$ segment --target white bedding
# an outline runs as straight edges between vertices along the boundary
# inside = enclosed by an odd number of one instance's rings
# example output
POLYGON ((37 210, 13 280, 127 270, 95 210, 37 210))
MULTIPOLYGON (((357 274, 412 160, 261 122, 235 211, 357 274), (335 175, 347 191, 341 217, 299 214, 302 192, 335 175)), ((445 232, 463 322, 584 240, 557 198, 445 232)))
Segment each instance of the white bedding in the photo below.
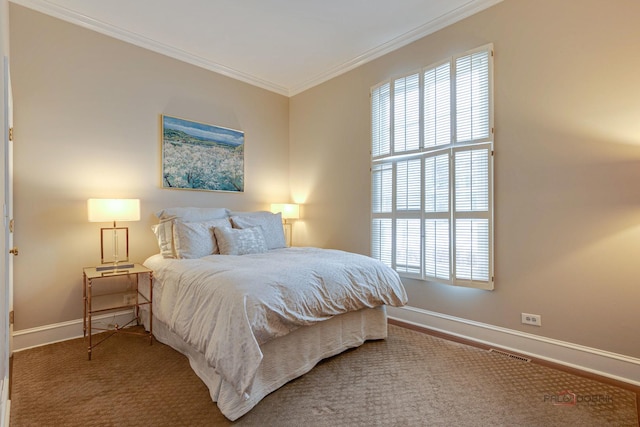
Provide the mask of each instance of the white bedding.
POLYGON ((383 305, 401 306, 407 302, 407 296, 398 276, 395 272, 372 258, 346 252, 313 248, 288 248, 269 251, 265 253, 239 256, 215 255, 185 260, 165 259, 159 254, 146 260, 145 265, 154 270, 154 314, 174 332, 203 354, 206 360, 224 380, 233 386, 238 394, 249 397, 253 380, 263 356, 260 346, 301 326, 310 325, 346 312, 383 305))

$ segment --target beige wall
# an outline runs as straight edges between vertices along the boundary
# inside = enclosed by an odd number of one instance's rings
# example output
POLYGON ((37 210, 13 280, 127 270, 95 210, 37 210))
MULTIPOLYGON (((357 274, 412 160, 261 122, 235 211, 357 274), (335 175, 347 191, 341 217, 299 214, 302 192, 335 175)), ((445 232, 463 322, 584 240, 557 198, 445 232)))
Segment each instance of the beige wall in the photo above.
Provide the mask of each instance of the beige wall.
POLYGON ((496 286, 494 291, 463 289, 419 281, 406 281, 411 306, 640 358, 638 330, 640 323, 640 170, 640 42, 640 3, 633 0, 506 0, 500 4, 292 98, 290 127, 291 185, 293 195, 306 201, 305 222, 295 230, 298 243, 333 247, 369 253, 369 88, 384 79, 428 65, 450 55, 492 42, 495 48, 495 264, 496 286), (520 325, 520 312, 541 314, 542 328, 520 325))
POLYGON ((5 55, 9 56, 9 5, 8 0, 1 0, 0 3, 0 50, 3 56, 5 55))
POLYGON ((289 98, 272 93, 116 40, 15 5, 10 6, 13 89, 15 101, 15 192, 16 242, 21 254, 15 260, 15 329, 20 330, 82 318, 81 267, 99 263, 99 224, 87 222, 86 199, 93 197, 141 198, 141 222, 129 223, 131 259, 141 261, 158 250, 150 226, 156 222, 152 212, 167 206, 214 206, 243 210, 268 208, 270 202, 289 201, 288 152, 289 98), (159 117, 166 114, 245 131, 245 190, 244 194, 160 189, 160 150, 159 117))

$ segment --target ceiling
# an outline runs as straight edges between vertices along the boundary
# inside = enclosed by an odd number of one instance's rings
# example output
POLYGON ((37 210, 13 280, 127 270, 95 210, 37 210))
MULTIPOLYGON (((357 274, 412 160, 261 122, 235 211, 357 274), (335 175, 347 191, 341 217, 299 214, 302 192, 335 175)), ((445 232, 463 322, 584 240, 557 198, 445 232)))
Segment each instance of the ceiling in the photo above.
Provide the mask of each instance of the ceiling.
POLYGON ((110 36, 287 96, 292 96, 495 4, 503 0, 195 0, 10 0, 15 3, 110 36))

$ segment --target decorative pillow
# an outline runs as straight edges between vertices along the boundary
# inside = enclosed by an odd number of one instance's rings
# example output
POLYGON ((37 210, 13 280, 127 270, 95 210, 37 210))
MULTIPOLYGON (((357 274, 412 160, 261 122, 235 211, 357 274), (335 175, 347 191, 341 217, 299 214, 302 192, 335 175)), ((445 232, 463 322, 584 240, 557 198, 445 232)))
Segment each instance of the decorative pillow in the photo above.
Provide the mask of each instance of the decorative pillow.
POLYGON ((179 219, 184 222, 200 222, 215 219, 225 218, 229 216, 229 210, 225 208, 207 208, 185 207, 176 207, 172 208, 166 208, 154 213, 161 220, 172 218, 179 219))
POLYGON ((177 258, 186 259, 200 258, 209 255, 219 253, 219 249, 213 231, 214 227, 221 228, 231 228, 231 224, 227 218, 200 222, 186 222, 176 221, 173 226, 173 241, 177 258))
POLYGON ((262 253, 267 251, 267 246, 261 229, 257 227, 241 229, 225 228, 215 227, 214 232, 220 250, 220 254, 225 255, 241 255, 257 253, 262 253))
POLYGON ((231 216, 231 220, 234 227, 238 229, 244 229, 252 227, 259 227, 262 229, 266 243, 268 249, 274 249, 286 247, 286 243, 283 229, 281 213, 275 214, 265 211, 242 214, 231 216))
POLYGON ((163 220, 158 224, 152 226, 152 230, 156 236, 161 255, 165 258, 176 258, 173 243, 173 226, 174 218, 173 217, 163 220))

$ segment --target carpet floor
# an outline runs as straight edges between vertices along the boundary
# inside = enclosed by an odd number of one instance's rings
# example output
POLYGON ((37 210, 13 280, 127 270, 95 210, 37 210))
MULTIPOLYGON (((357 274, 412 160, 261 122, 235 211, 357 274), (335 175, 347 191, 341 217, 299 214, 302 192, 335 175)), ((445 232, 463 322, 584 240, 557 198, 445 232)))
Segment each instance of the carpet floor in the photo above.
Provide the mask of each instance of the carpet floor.
POLYGON ((191 370, 187 358, 158 341, 148 346, 148 341, 136 336, 119 334, 107 340, 94 349, 92 362, 87 360, 84 339, 77 339, 17 352, 13 358, 10 426, 218 426, 231 425, 254 426, 639 426, 635 392, 568 373, 396 326, 390 325, 388 339, 368 342, 360 347, 323 361, 308 373, 267 396, 254 409, 234 423, 228 421, 211 400, 207 389, 191 370))

